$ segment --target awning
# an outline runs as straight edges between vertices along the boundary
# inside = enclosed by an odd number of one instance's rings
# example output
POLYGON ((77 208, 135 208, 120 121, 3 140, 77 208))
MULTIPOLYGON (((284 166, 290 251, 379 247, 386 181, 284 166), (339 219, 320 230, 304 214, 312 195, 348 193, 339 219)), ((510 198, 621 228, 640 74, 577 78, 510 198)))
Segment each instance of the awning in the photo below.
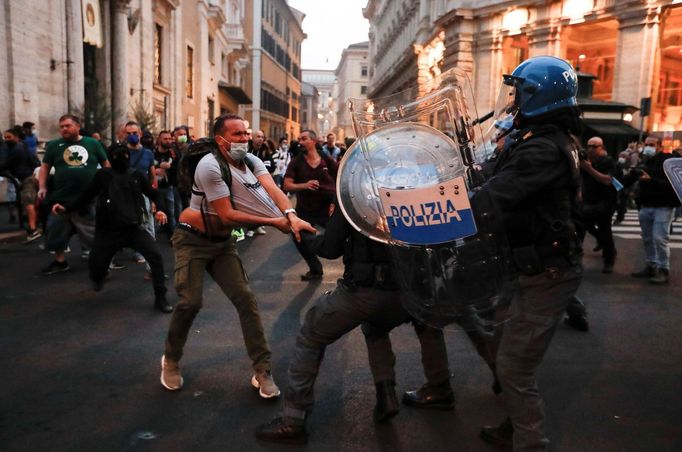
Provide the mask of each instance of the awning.
POLYGON ((599 135, 614 136, 621 136, 638 137, 640 132, 639 130, 627 124, 621 123, 601 123, 586 121, 584 122, 586 129, 591 129, 599 135))
POLYGON ((223 92, 231 97, 239 104, 252 104, 252 100, 242 88, 238 86, 231 85, 225 82, 221 81, 218 84, 219 89, 223 92))

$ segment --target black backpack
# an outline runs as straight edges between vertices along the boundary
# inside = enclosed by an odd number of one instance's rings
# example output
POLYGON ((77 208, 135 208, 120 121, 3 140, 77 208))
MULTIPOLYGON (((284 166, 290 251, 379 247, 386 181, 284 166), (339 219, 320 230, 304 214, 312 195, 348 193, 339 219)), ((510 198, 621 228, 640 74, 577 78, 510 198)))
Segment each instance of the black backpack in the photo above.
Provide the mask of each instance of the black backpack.
POLYGON ((141 190, 136 179, 133 177, 134 169, 130 168, 125 173, 121 174, 109 169, 103 169, 110 174, 111 178, 106 192, 101 194, 99 199, 100 209, 104 209, 105 217, 107 220, 107 225, 114 228, 137 226, 141 224, 145 210, 145 205, 141 190))

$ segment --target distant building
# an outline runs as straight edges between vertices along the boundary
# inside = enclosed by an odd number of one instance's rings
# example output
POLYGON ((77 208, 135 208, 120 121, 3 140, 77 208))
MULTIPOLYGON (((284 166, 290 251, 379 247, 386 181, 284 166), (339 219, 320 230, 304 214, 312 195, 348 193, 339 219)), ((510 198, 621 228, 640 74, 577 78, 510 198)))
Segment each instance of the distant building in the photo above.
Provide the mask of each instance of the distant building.
POLYGON ((337 127, 335 131, 338 140, 342 140, 347 137, 355 137, 348 105, 348 100, 352 98, 366 98, 368 93, 369 77, 369 41, 349 45, 343 52, 339 63, 335 72, 337 79, 337 102, 336 107, 337 127))
POLYGON ((301 99, 300 103, 301 107, 301 118, 300 116, 301 129, 308 129, 318 131, 318 118, 319 92, 316 87, 311 84, 304 81, 301 85, 301 99))
MULTIPOLYGON (((536 55, 553 55, 566 59, 582 72, 594 75, 593 95, 596 100, 614 101, 639 107, 641 98, 651 98, 651 115, 645 118, 644 127, 664 137, 667 148, 679 146, 682 136, 682 3, 676 0, 570 0, 543 2, 528 0, 497 1, 493 0, 422 0, 415 2, 404 0, 369 0, 362 13, 370 21, 370 97, 385 96, 427 80, 450 68, 457 67, 470 73, 479 113, 488 112, 493 106, 499 89, 502 73, 509 73, 523 60, 536 55)), ((639 128, 639 113, 623 114, 622 120, 639 128)))
POLYGON ((291 139, 298 136, 300 131, 301 59, 301 44, 306 36, 302 30, 302 22, 305 16, 302 12, 290 7, 285 0, 258 0, 247 2, 246 27, 247 38, 251 46, 251 64, 248 70, 247 90, 253 94, 253 105, 245 110, 245 116, 253 130, 263 130, 267 136, 275 141, 283 137, 291 139))
POLYGON ((337 124, 336 119, 336 76, 334 70, 323 70, 303 69, 303 81, 312 85, 319 91, 318 114, 317 125, 313 128, 320 134, 326 135, 329 132, 335 129, 337 124))

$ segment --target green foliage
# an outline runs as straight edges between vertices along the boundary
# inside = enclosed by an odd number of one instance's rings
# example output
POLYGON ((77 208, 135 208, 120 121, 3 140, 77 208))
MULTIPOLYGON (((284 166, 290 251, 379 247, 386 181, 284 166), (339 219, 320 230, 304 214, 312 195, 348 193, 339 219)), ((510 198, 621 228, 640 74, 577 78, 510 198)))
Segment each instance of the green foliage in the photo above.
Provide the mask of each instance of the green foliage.
POLYGON ((83 119, 82 127, 91 133, 97 132, 104 136, 110 135, 110 128, 112 121, 112 117, 117 115, 113 112, 108 98, 105 93, 97 90, 95 95, 87 97, 82 105, 74 108, 72 113, 83 119))
POLYGON ((141 96, 133 106, 133 112, 135 120, 143 131, 149 131, 153 133, 157 133, 157 119, 151 103, 147 100, 147 96, 141 96))

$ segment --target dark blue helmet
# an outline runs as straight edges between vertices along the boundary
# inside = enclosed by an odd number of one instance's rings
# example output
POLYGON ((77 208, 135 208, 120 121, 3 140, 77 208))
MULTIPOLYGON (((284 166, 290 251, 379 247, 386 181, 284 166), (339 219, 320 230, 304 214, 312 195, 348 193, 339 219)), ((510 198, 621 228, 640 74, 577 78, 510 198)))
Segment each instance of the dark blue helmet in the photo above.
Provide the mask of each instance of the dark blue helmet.
POLYGON ((564 60, 550 56, 537 56, 523 62, 515 69, 511 75, 504 75, 504 83, 515 88, 515 105, 522 117, 531 118, 541 116, 547 113, 564 108, 577 106, 576 96, 577 92, 577 76, 572 66, 564 60))

